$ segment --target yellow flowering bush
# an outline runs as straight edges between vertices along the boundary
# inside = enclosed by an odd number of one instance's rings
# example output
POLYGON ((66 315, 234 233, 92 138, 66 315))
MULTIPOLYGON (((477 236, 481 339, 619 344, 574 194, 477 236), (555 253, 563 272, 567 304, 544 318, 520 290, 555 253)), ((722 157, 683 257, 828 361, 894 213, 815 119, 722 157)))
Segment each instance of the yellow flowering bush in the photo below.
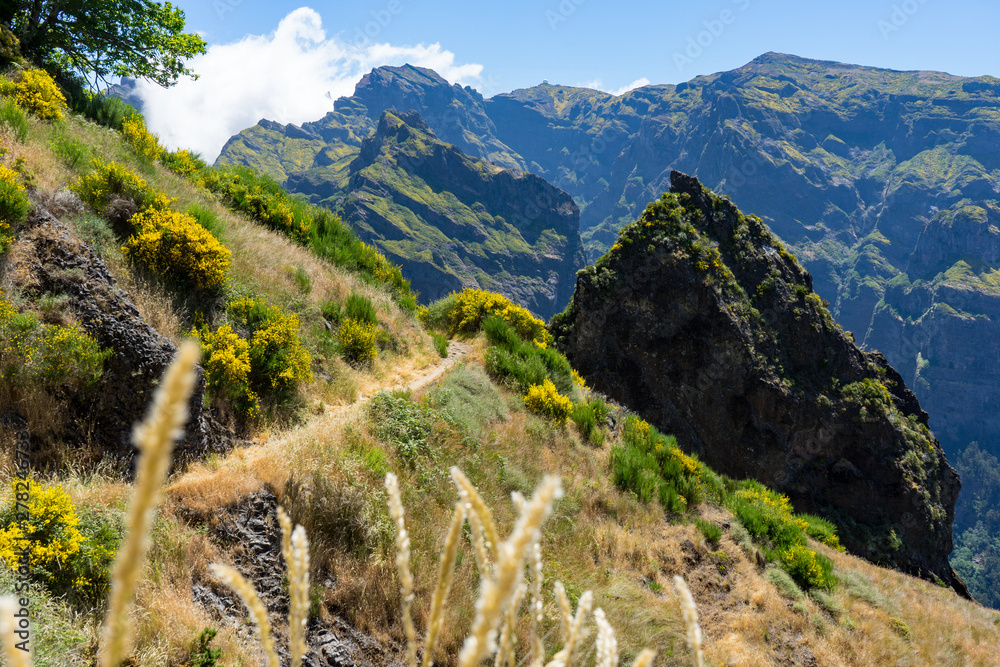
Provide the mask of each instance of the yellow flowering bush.
POLYGON ((124 243, 123 250, 129 257, 145 265, 159 275, 199 290, 212 291, 220 289, 223 285, 230 266, 231 251, 222 244, 192 216, 172 211, 149 208, 133 216, 130 221, 136 232, 124 243))
POLYGON ((166 209, 172 201, 164 195, 153 191, 139 174, 116 162, 95 158, 92 162, 90 171, 79 178, 70 188, 74 192, 88 205, 99 212, 103 212, 112 201, 117 198, 130 199, 138 210, 149 208, 166 209))
POLYGON ((373 362, 377 356, 377 348, 378 328, 376 324, 362 321, 350 317, 346 317, 341 320, 339 331, 339 337, 341 352, 345 359, 349 362, 357 364, 367 364, 373 362))
POLYGON ((0 254, 6 253, 13 241, 12 225, 22 222, 26 217, 31 205, 26 193, 24 185, 19 181, 16 171, 0 164, 0 254))
POLYGON ((126 142, 131 146, 138 157, 147 162, 154 162, 162 155, 163 149, 160 145, 157 137, 148 130, 145 120, 140 114, 134 114, 123 120, 121 132, 126 142))
POLYGON ((8 301, 0 300, 0 380, 15 387, 38 386, 51 390, 61 387, 69 387, 78 391, 93 386, 99 379, 103 370, 103 362, 110 355, 110 351, 103 351, 94 339, 85 333, 75 324, 64 326, 43 324, 31 313, 22 314, 8 301))
POLYGON ((13 80, 12 92, 15 103, 24 109, 45 120, 58 120, 63 118, 66 107, 66 99, 56 83, 48 73, 40 69, 22 70, 13 80))
POLYGON ((254 418, 259 415, 259 400, 257 394, 250 388, 249 381, 251 367, 249 343, 235 332, 230 325, 225 324, 212 333, 207 327, 195 331, 200 341, 202 352, 202 364, 205 371, 207 388, 212 396, 221 396, 226 398, 247 417, 254 418))
POLYGON ((553 341, 543 321, 535 317, 526 309, 511 302, 501 295, 483 290, 469 288, 454 294, 455 300, 451 310, 448 315, 450 334, 478 332, 484 319, 492 315, 498 316, 512 327, 521 338, 535 342, 538 346, 544 348, 553 341))
POLYGON ((526 407, 531 412, 549 417, 559 423, 566 424, 572 412, 572 400, 558 393, 557 389, 551 380, 545 379, 542 384, 530 386, 524 400, 526 407))
POLYGON ((779 556, 782 567, 802 586, 806 588, 819 588, 832 589, 835 583, 833 572, 833 564, 830 559, 802 545, 793 545, 780 552, 779 556))
POLYGON ((299 341, 299 319, 295 314, 286 312, 279 307, 267 305, 259 299, 240 299, 229 303, 228 314, 234 325, 247 331, 249 346, 251 387, 259 394, 284 395, 295 391, 300 383, 312 381, 311 358, 299 341))
POLYGON ((190 179, 208 165, 200 157, 200 156, 185 149, 174 152, 163 152, 159 158, 161 163, 174 173, 190 179))
POLYGON ((11 479, 12 503, 0 514, 0 558, 8 568, 17 569, 24 564, 22 549, 26 547, 31 576, 45 583, 53 592, 81 599, 92 605, 100 602, 106 595, 110 578, 110 569, 119 539, 119 532, 105 521, 91 521, 83 525, 69 496, 58 484, 44 488, 31 479, 11 479))

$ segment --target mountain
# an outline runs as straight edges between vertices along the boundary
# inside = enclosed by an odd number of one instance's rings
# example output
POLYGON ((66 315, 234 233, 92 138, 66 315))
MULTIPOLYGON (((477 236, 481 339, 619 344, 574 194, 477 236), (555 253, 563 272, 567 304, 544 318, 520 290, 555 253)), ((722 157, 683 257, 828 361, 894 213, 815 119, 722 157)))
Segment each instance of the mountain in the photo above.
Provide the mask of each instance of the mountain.
POLYGON ((565 306, 572 292, 576 272, 586 264, 578 229, 580 213, 570 197, 537 176, 469 157, 456 147, 438 140, 416 111, 403 114, 384 112, 373 135, 363 141, 358 157, 350 163, 346 193, 338 208, 363 239, 374 244, 391 260, 401 265, 416 290, 427 300, 435 300, 465 286, 500 292, 547 318, 565 306))
POLYGON ((483 98, 472 89, 452 86, 431 70, 409 66, 374 70, 358 84, 354 97, 338 99, 334 110, 321 120, 298 127, 265 120, 229 139, 217 163, 246 165, 269 175, 314 203, 337 211, 354 226, 359 235, 403 267, 422 299, 429 302, 463 286, 496 290, 546 318, 564 308, 572 291, 575 273, 587 263, 579 234, 579 210, 569 195, 523 169, 523 162, 493 136, 494 128, 482 108, 483 98), (421 108, 421 114, 387 110, 421 108))
POLYGON ((692 177, 674 171, 670 194, 649 205, 637 222, 625 228, 611 250, 580 275, 570 308, 552 321, 557 344, 588 382, 665 430, 719 471, 737 478, 754 478, 787 494, 796 508, 825 516, 838 525, 838 532, 847 549, 873 561, 946 582, 968 595, 948 563, 952 542, 951 527, 960 484, 913 393, 881 354, 862 351, 836 323, 813 290, 811 277, 756 216, 744 215, 727 199, 718 197, 692 177))

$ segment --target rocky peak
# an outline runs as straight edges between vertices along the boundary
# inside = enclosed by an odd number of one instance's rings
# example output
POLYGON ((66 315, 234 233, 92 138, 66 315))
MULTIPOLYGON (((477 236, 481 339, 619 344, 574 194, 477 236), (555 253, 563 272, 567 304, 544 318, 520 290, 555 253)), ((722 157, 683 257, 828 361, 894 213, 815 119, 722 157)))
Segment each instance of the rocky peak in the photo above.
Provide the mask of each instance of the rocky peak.
POLYGON ((728 199, 715 195, 694 178, 671 171, 671 192, 649 206, 638 221, 623 229, 615 245, 594 266, 580 272, 571 306, 552 322, 558 344, 590 384, 642 415, 719 471, 736 478, 754 478, 789 495, 797 510, 820 514, 837 523, 846 547, 861 556, 928 578, 938 578, 964 591, 948 564, 954 508, 960 485, 912 392, 881 354, 863 352, 832 319, 824 303, 812 290, 811 277, 756 216, 742 214, 728 199))

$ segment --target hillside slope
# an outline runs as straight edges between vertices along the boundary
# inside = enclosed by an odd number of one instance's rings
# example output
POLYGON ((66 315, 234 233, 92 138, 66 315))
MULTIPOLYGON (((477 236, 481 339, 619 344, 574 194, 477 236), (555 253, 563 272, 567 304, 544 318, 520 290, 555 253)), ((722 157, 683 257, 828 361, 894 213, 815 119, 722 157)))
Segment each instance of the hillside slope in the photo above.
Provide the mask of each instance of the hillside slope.
MULTIPOLYGON (((997 615, 940 587, 869 564, 811 539, 803 549, 830 558, 837 583, 804 591, 766 557, 770 546, 752 539, 720 499, 746 484, 720 478, 694 459, 679 457, 705 481, 706 490, 691 488, 681 512, 617 487, 611 473, 615 452, 629 438, 624 425, 643 423, 616 406, 586 428, 529 412, 523 394, 496 370, 494 344, 470 332, 464 359, 429 385, 423 379, 443 366, 397 279, 377 280, 386 265, 375 261, 355 266, 356 237, 330 232, 336 224, 323 213, 296 207, 250 173, 204 169, 176 154, 145 160, 121 133, 71 114, 60 124, 27 117, 25 135, 2 134, 16 189, 49 225, 14 221, 1 266, 5 319, 46 325, 61 336, 81 323, 65 294, 22 289, 36 274, 77 290, 87 273, 114 278, 114 297, 135 305, 119 323, 130 332, 154 331, 174 344, 207 326, 215 337, 228 324, 234 337, 252 343, 241 309, 249 299, 282 324, 280 340, 297 339, 308 356, 312 379, 301 378, 293 393, 263 402, 258 416, 241 420, 222 391, 238 385, 238 373, 215 385, 208 409, 248 437, 178 467, 168 480, 162 505, 152 518, 149 561, 139 580, 130 658, 135 665, 261 664, 261 649, 241 602, 209 569, 211 562, 233 565, 259 589, 280 654, 287 655, 287 589, 275 508, 282 505, 308 532, 311 548, 308 637, 312 664, 394 665, 403 661, 400 587, 392 571, 396 552, 384 488, 386 472, 399 473, 416 584, 414 614, 418 632, 426 630, 438 559, 457 497, 449 467, 462 467, 491 508, 500 534, 507 535, 518 516, 511 493, 530 494, 545 475, 559 475, 565 492, 540 534, 543 574, 542 636, 553 651, 564 626, 554 581, 563 582, 570 605, 589 589, 615 629, 622 660, 629 664, 644 645, 659 650, 658 666, 690 664, 674 574, 688 579, 702 620, 708 660, 735 665, 837 664, 990 665, 1000 644, 997 615), (152 203, 190 217, 230 252, 224 283, 216 293, 177 288, 184 254, 165 265, 126 254, 121 226, 147 188, 166 195, 152 203), (113 161, 146 186, 98 209, 71 193, 102 169, 89 158, 113 161), (308 237, 278 225, 256 208, 253 219, 235 210, 242 187, 292 219, 315 224, 308 237), (364 362, 343 360, 354 318, 366 325, 378 354, 364 362), (66 264, 61 272, 34 261, 33 252, 66 247, 93 261, 87 272, 66 264), (167 170, 162 159, 191 168, 185 177, 167 170)), ((33 664, 63 667, 92 664, 107 596, 111 560, 123 536, 135 489, 99 448, 92 458, 83 424, 68 423, 75 440, 42 431, 28 433, 64 456, 36 469, 38 502, 60 501, 51 525, 79 527, 83 549, 65 554, 60 567, 86 576, 63 590, 44 568, 32 573, 33 664)), ((435 661, 454 665, 475 608, 479 578, 472 533, 460 532, 457 570, 435 661)), ((0 481, 10 491, 22 432, 6 420, 0 423, 0 481)), ((13 403, 5 382, 3 411, 43 407, 36 393, 13 403)), ((602 399, 570 380, 578 406, 599 407, 602 399)), ((551 349, 528 342, 524 348, 570 375, 551 349)), ((517 625, 517 655, 528 655, 528 613, 517 625)), ((17 584, 15 569, 1 567, 0 586, 9 591, 17 584)), ((10 530, 14 495, 3 495, 4 530, 10 530)), ((49 398, 71 401, 76 388, 62 383, 49 398)), ((3 348, 6 369, 20 361, 9 356, 18 345, 3 348)), ((136 380, 121 380, 119 389, 140 388, 136 380)), ((507 303, 500 312, 523 317, 507 303)))

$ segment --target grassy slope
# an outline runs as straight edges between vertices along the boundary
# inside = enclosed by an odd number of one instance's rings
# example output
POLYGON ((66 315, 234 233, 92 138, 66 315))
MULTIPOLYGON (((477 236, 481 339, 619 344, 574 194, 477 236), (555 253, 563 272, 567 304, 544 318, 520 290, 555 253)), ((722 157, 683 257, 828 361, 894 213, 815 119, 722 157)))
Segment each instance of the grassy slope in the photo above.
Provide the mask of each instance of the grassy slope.
MULTIPOLYGON (((644 505, 611 485, 607 458, 613 436, 599 450, 583 444, 572 427, 558 427, 524 412, 519 397, 481 381, 466 389, 482 364, 482 342, 464 367, 450 373, 430 395, 436 403, 426 447, 413 459, 405 459, 397 442, 380 440, 364 406, 321 410, 318 401, 304 423, 295 426, 265 425, 252 445, 189 467, 172 478, 155 530, 150 569, 139 593, 137 664, 180 664, 199 630, 214 623, 191 599, 192 578, 203 578, 207 563, 230 558, 206 536, 212 513, 265 485, 283 497, 287 480, 319 474, 335 488, 358 488, 363 500, 343 503, 365 528, 356 544, 331 543, 313 553, 314 581, 323 581, 325 571, 336 575, 338 586, 324 593, 322 616, 337 613, 377 636, 399 639, 398 596, 392 568, 391 531, 380 481, 386 469, 400 471, 414 551, 418 628, 422 628, 450 507, 456 498, 445 474, 449 465, 461 465, 494 509, 503 535, 510 529, 514 516, 509 491, 529 492, 545 472, 560 473, 567 493, 544 531, 546 590, 558 578, 574 596, 592 588, 619 634, 620 648, 627 659, 645 644, 661 649, 661 664, 684 664, 687 658, 677 597, 669 576, 682 573, 692 586, 706 635, 708 659, 717 664, 778 664, 809 649, 821 664, 990 664, 1000 643, 996 614, 926 583, 826 550, 846 580, 825 607, 808 597, 797 610, 757 568, 755 560, 726 533, 718 546, 708 545, 693 526, 670 523, 656 504, 644 505), (893 617, 910 629, 909 641, 893 628, 893 617)), ((310 399, 353 398, 352 385, 368 396, 376 386, 396 386, 431 361, 430 345, 408 316, 396 309, 389 296, 334 268, 276 234, 219 208, 208 195, 160 168, 145 171, 152 185, 180 198, 179 207, 197 201, 214 208, 224 222, 224 239, 233 251, 232 289, 252 290, 301 313, 306 341, 316 324, 316 307, 326 294, 360 290, 373 297, 393 332, 412 341, 407 353, 383 356, 372 374, 337 366, 340 387, 319 380, 306 390, 310 399), (286 267, 301 268, 311 275, 312 291, 303 295, 286 267)), ((169 293, 135 275, 112 242, 101 247, 111 269, 148 319, 169 336, 178 338, 187 328, 186 313, 169 293)), ((40 665, 80 662, 94 633, 97 613, 76 618, 60 602, 41 598, 47 612, 40 618, 52 636, 40 665)), ((25 145, 4 136, 0 139, 36 173, 42 198, 62 188, 75 177, 49 150, 53 129, 35 121, 25 145)), ((99 472, 57 474, 80 509, 122 515, 129 495, 128 485, 99 472)), ((452 663, 472 613, 477 584, 473 560, 464 548, 439 659, 452 663)), ((71 118, 66 130, 98 154, 138 166, 113 133, 71 118)), ((245 634, 225 627, 216 642, 225 648, 222 664, 256 664, 256 651, 245 634)), ((89 216, 68 216, 86 238, 100 238, 99 227, 89 216)), ((731 520, 722 509, 704 505, 696 512, 723 523, 731 520)), ((546 608, 548 629, 556 628, 552 602, 546 608)))

